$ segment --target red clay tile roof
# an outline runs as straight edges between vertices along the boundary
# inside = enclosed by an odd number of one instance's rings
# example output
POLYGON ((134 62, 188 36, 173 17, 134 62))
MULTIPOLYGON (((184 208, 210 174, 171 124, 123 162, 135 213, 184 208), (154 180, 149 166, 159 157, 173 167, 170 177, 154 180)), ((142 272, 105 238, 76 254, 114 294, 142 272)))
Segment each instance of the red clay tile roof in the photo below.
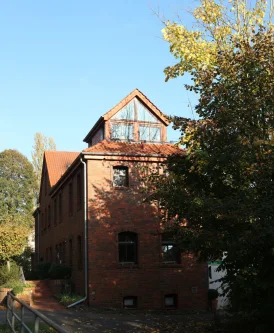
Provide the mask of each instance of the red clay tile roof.
POLYGON ((118 142, 103 140, 95 145, 83 150, 83 152, 102 153, 113 153, 128 154, 139 155, 137 154, 146 155, 160 155, 165 156, 173 154, 183 154, 184 152, 183 150, 172 144, 162 144, 140 143, 118 142))
POLYGON ((110 110, 101 117, 98 120, 83 140, 84 142, 88 142, 90 137, 93 133, 104 121, 108 120, 126 105, 134 98, 137 97, 166 125, 169 125, 169 122, 166 116, 138 89, 136 89, 133 91, 123 99, 116 105, 110 110))
POLYGON ((77 157, 79 154, 78 152, 74 152, 52 151, 45 151, 45 160, 47 167, 49 177, 50 185, 51 187, 55 185, 68 168, 73 162, 77 157))

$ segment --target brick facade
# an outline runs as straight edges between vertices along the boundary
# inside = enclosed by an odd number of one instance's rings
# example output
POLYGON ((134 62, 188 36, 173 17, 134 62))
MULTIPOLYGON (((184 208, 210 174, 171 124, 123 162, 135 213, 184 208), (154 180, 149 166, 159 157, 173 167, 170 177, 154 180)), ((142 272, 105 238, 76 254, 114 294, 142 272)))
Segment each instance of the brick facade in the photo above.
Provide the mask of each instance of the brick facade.
MULTIPOLYGON (((134 298, 135 306, 142 308, 162 308, 166 306, 165 296, 170 295, 176 298, 176 307, 183 309, 205 309, 207 305, 207 294, 208 284, 206 264, 197 263, 190 254, 180 254, 180 263, 170 262, 164 263, 162 255, 162 227, 157 206, 144 202, 145 197, 141 189, 142 185, 139 179, 139 167, 146 165, 156 165, 164 160, 165 151, 173 151, 173 147, 163 144, 157 145, 158 156, 155 152, 155 145, 131 143, 126 144, 127 151, 117 151, 121 145, 107 142, 99 148, 98 137, 96 135, 96 144, 82 152, 77 158, 73 158, 70 165, 60 173, 59 180, 54 184, 49 181, 52 177, 52 164, 56 169, 57 162, 51 163, 49 157, 45 156, 40 195, 40 206, 35 215, 36 223, 36 252, 39 256, 38 260, 63 263, 72 267, 72 278, 75 284, 75 291, 83 295, 85 290, 84 264, 84 170, 82 161, 86 163, 87 197, 87 207, 88 289, 87 301, 90 306, 99 307, 123 307, 125 298, 129 297, 134 298), (119 255, 120 248, 119 239, 119 233, 128 232, 134 233, 137 242, 136 263, 121 262, 119 255), (128 173, 128 185, 119 187, 114 186, 113 180, 115 167, 123 167, 128 173), (101 151, 101 147, 105 147, 105 151, 101 151), (115 153, 110 153, 115 149, 115 153)), ((162 139, 166 134, 166 126, 163 122, 162 139)), ((87 141, 92 143, 92 130, 87 141)), ((104 122, 106 127, 109 120, 104 122)))

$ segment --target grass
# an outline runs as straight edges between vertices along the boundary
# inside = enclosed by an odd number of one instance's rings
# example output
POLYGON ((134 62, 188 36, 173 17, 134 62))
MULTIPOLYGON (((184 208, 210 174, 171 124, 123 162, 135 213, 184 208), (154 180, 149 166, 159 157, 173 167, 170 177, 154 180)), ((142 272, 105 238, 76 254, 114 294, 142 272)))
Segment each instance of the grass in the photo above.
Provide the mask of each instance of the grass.
POLYGON ((64 293, 62 294, 58 297, 61 304, 65 305, 66 306, 73 303, 78 301, 82 299, 84 297, 76 294, 66 294, 64 293))

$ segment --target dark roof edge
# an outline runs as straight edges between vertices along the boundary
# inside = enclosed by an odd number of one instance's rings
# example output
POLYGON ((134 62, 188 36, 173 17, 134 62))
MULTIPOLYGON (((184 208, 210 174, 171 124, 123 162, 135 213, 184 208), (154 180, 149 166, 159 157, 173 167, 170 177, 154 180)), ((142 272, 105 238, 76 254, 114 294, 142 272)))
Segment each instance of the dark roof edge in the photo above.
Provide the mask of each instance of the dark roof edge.
POLYGON ((146 154, 139 154, 127 153, 103 152, 81 152, 85 155, 100 156, 120 156, 137 157, 166 157, 170 155, 176 155, 176 153, 166 154, 150 154, 152 153, 146 154))
POLYGON ((32 215, 34 217, 39 213, 40 207, 41 206, 37 206, 33 212, 32 215))
POLYGON ((84 142, 88 143, 89 141, 90 136, 94 133, 92 132, 95 132, 96 128, 97 130, 98 128, 104 120, 105 119, 101 116, 97 121, 95 124, 83 140, 84 142))

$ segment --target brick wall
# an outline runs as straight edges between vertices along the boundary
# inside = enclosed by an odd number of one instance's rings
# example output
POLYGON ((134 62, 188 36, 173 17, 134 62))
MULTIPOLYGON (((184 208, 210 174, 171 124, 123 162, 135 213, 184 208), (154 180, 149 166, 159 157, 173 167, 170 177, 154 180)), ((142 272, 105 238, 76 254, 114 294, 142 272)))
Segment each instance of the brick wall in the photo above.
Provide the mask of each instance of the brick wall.
POLYGON ((102 160, 88 160, 88 219, 89 279, 89 302, 91 306, 102 306, 123 307, 123 296, 137 296, 138 307, 145 308, 160 308, 164 306, 164 295, 171 294, 176 294, 178 298, 178 307, 184 309, 205 309, 207 305, 207 269, 205 264, 197 264, 192 256, 182 256, 180 264, 163 264, 161 256, 161 234, 160 221, 156 207, 143 202, 144 197, 140 193, 140 185, 136 171, 137 161, 114 160, 105 158, 102 160), (138 234, 138 263, 133 265, 119 264, 118 247, 118 234, 125 231, 130 231, 138 234), (128 188, 114 188, 112 184, 113 167, 119 165, 128 166, 130 175, 128 188))
POLYGON ((72 267, 72 278, 75 284, 75 288, 80 294, 84 294, 84 264, 80 270, 78 267, 78 260, 77 237, 81 235, 82 243, 82 248, 84 243, 84 219, 83 196, 80 208, 77 202, 77 175, 80 175, 81 179, 82 189, 83 191, 83 176, 82 165, 80 165, 60 188, 56 191, 52 197, 49 194, 50 188, 46 191, 41 191, 40 202, 40 227, 41 231, 40 236, 40 260, 47 262, 60 263, 60 260, 56 260, 56 246, 62 244, 65 248, 65 254, 61 263, 72 267), (45 209, 48 215, 48 205, 50 205, 51 214, 51 218, 45 225, 45 209), (72 184, 73 191, 72 202, 72 211, 69 199, 69 184, 72 184), (62 213, 60 217, 59 213, 59 194, 62 193, 62 213), (54 213, 54 200, 57 199, 57 217, 54 213), (70 239, 72 242, 72 253, 70 253, 69 245, 70 239), (50 257, 50 247, 52 250, 52 261, 50 257), (44 220, 43 225, 41 215, 44 214, 44 220))
MULTIPOLYGON (((157 164, 158 159, 143 158, 143 162, 135 158, 111 156, 89 156, 87 161, 88 235, 88 276, 89 288, 88 301, 91 306, 100 307, 123 307, 123 297, 136 295, 138 307, 143 308, 164 308, 164 295, 177 294, 178 308, 185 309, 205 309, 207 305, 207 291, 208 287, 207 274, 207 266, 203 264, 197 264, 191 255, 181 255, 181 264, 163 264, 161 253, 161 235, 162 231, 157 207, 144 202, 144 195, 141 190, 137 167, 140 163, 157 164), (118 238, 119 232, 135 232, 138 236, 138 264, 119 264, 118 238), (114 166, 127 166, 129 171, 129 187, 115 188, 112 183, 114 166)), ((51 221, 45 224, 41 226, 40 247, 40 256, 44 262, 49 260, 49 248, 52 248, 53 263, 55 260, 55 246, 61 243, 66 243, 66 256, 65 265, 72 265, 72 277, 77 293, 84 294, 84 219, 83 196, 80 209, 77 202, 77 175, 81 174, 81 184, 83 184, 83 169, 81 164, 74 171, 54 193, 51 198, 49 194, 49 185, 47 190, 42 190, 40 200, 40 214, 45 214, 45 209, 51 206, 51 221), (62 192, 62 217, 59 219, 59 205, 57 201, 57 221, 55 225, 54 208, 54 199, 59 197, 62 192), (79 235, 81 237, 82 249, 82 262, 79 266, 79 253, 77 244, 79 235), (72 212, 69 196, 69 184, 72 184, 73 191, 72 212), (69 253, 70 239, 73 243, 72 254, 69 253)))

